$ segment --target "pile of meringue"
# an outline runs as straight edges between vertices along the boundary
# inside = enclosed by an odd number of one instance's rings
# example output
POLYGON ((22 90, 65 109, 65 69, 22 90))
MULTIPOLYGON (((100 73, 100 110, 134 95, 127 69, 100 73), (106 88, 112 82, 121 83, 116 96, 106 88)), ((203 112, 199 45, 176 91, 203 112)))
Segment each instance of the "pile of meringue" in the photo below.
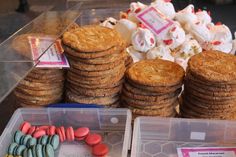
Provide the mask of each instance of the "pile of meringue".
POLYGON ((168 18, 174 21, 174 23, 167 31, 164 36, 156 36, 152 31, 147 28, 136 18, 136 14, 149 6, 139 2, 136 3, 134 2, 130 4, 130 8, 125 12, 120 12, 120 20, 117 20, 111 17, 107 19, 103 22, 100 25, 114 29, 118 31, 123 37, 126 41, 128 46, 127 51, 131 56, 135 62, 146 59, 153 59, 158 58, 175 62, 179 64, 186 69, 188 59, 192 56, 205 50, 218 50, 223 52, 228 53, 234 54, 236 49, 236 40, 233 40, 231 32, 227 26, 219 22, 215 24, 213 23, 209 12, 202 10, 195 11, 194 6, 190 5, 180 11, 176 12, 174 7, 170 0, 157 0, 149 5, 153 7, 158 10, 164 15, 168 18))

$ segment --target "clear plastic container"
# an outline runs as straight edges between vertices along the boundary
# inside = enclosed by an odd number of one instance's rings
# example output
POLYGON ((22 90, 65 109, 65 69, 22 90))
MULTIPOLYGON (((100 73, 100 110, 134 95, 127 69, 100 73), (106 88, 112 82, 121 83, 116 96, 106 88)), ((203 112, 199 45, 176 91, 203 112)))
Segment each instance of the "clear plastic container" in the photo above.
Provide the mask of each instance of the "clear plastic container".
POLYGON ((177 152, 177 148, 184 147, 232 147, 236 147, 236 122, 234 121, 211 120, 195 119, 184 119, 170 118, 148 117, 140 117, 135 120, 134 128, 131 157, 178 157, 177 152))
MULTIPOLYGON (((108 157, 127 157, 127 152, 130 147, 131 133, 131 114, 130 110, 126 109, 69 109, 49 108, 47 109, 19 109, 15 112, 4 131, 0 139, 0 156, 2 157, 6 154, 8 146, 12 142, 12 138, 15 132, 23 121, 27 121, 34 125, 47 125, 64 126, 66 127, 71 126, 74 128, 85 126, 90 128, 92 132, 100 133, 103 137, 103 142, 107 144, 110 149, 108 157)), ((90 148, 82 142, 66 142, 61 144, 59 149, 56 152, 56 157, 63 157, 67 156, 74 157, 92 157, 90 148)))

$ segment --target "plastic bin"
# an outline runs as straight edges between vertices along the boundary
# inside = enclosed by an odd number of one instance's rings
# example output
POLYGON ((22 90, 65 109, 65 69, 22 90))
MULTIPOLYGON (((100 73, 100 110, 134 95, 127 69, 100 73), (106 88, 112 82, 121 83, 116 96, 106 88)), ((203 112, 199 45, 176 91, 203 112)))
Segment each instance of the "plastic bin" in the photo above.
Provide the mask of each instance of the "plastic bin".
MULTIPOLYGON (((110 149, 108 157, 127 157, 127 152, 130 147, 131 133, 131 114, 130 110, 126 109, 88 109, 71 109, 48 108, 46 109, 19 109, 15 112, 4 131, 0 139, 0 156, 2 157, 6 154, 8 146, 12 141, 13 135, 23 121, 27 121, 35 125, 47 125, 64 126, 66 127, 71 126, 74 128, 85 126, 90 128, 92 132, 100 133, 103 137, 103 142, 107 144, 110 149)), ((56 157, 92 157, 90 148, 84 143, 75 141, 71 143, 67 142, 62 143, 59 148, 56 152, 56 157)))
POLYGON ((236 122, 234 121, 211 120, 191 119, 162 118, 156 117, 140 117, 135 120, 134 128, 131 157, 178 157, 177 152, 177 148, 184 147, 236 147, 236 122))

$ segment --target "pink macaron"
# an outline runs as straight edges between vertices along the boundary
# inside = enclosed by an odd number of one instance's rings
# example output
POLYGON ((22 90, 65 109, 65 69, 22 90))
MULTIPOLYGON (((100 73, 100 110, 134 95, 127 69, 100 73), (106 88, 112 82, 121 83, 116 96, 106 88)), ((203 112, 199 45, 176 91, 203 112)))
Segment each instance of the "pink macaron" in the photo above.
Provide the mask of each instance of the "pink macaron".
POLYGON ((84 140, 86 138, 90 131, 89 128, 85 127, 81 127, 81 128, 76 129, 74 133, 75 138, 80 141, 80 140, 84 140))
POLYGON ((68 141, 74 141, 75 138, 74 133, 74 129, 72 127, 68 127, 66 130, 66 137, 68 141))
POLYGON ((59 136, 60 142, 64 142, 64 139, 60 128, 56 128, 56 134, 59 136))
POLYGON ((25 123, 24 121, 20 127, 20 131, 25 134, 28 132, 31 126, 31 124, 30 123, 25 121, 25 123))
POLYGON ((102 139, 101 135, 97 134, 93 133, 95 134, 90 134, 86 137, 85 141, 88 145, 93 146, 97 145, 97 144, 101 143, 102 139))
POLYGON ((36 128, 36 126, 31 126, 27 133, 27 134, 31 135, 35 132, 36 128))
POLYGON ((109 151, 109 149, 107 145, 103 144, 99 144, 95 146, 92 148, 92 154, 97 157, 103 157, 107 155, 109 151))
POLYGON ((40 130, 36 130, 33 135, 34 138, 39 138, 45 135, 46 135, 46 131, 42 129, 40 130))
POLYGON ((49 127, 50 126, 44 125, 40 126, 38 126, 36 130, 47 130, 49 127))
POLYGON ((49 126, 47 130, 47 135, 51 136, 54 135, 55 135, 56 131, 56 127, 54 126, 49 126))
POLYGON ((66 136, 65 129, 62 125, 60 128, 64 141, 66 140, 66 136))

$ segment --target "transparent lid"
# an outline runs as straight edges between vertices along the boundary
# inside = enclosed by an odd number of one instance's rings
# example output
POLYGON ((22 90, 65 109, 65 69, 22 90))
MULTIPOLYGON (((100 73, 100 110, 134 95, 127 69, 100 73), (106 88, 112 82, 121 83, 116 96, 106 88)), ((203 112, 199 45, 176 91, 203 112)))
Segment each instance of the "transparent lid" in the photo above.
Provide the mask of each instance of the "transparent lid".
POLYGON ((80 15, 80 8, 82 3, 75 3, 72 8, 68 5, 60 4, 43 13, 32 21, 19 30, 2 43, 0 45, 0 49, 1 53, 0 58, 0 102, 13 90, 18 83, 20 81, 29 73, 38 62, 39 58, 45 53, 62 34, 80 15), (49 35, 54 37, 55 39, 43 46, 48 48, 37 58, 33 59, 30 48, 28 38, 31 35, 49 35))

